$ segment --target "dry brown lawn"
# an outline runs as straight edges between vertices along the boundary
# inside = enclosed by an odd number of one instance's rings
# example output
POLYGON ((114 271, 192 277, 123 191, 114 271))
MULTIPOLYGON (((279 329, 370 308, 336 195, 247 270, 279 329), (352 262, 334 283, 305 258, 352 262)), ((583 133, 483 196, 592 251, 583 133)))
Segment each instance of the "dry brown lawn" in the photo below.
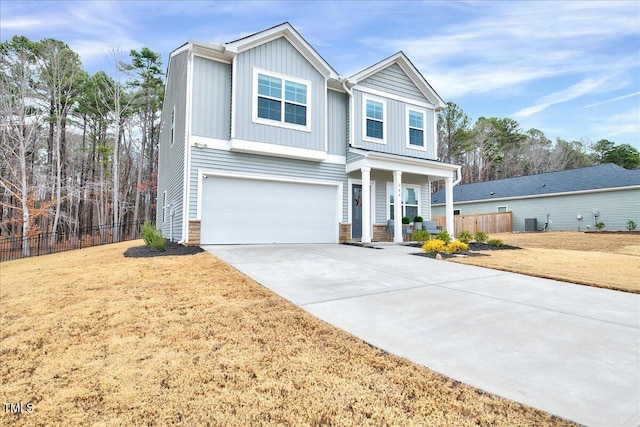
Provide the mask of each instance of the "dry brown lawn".
POLYGON ((406 360, 381 351, 317 319, 259 285, 208 253, 189 256, 134 259, 121 256, 128 247, 142 244, 138 241, 1 263, 1 313, 1 402, 34 403, 36 411, 19 415, 2 412, 1 425, 209 425, 435 425, 571 425, 567 421, 456 382, 406 360))
POLYGON ((487 256, 451 259, 457 262, 492 268, 587 285, 631 292, 640 293, 640 234, 564 232, 546 232, 544 233, 504 233, 492 235, 489 238, 499 238, 506 244, 522 247, 522 250, 494 251, 486 252, 487 256))

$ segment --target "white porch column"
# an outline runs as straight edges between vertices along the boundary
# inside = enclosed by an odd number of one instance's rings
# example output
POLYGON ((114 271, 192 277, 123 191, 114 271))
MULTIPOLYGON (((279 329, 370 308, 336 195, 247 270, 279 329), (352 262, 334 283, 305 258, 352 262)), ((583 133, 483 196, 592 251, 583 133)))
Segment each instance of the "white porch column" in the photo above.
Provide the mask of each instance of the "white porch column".
POLYGON ((454 218, 453 205, 454 207, 453 198, 453 179, 453 177, 445 178, 445 192, 446 206, 445 210, 446 214, 446 229, 451 237, 455 239, 454 218))
POLYGON ((371 243, 371 204, 370 175, 371 167, 361 167, 362 191, 362 233, 361 242, 366 243, 371 243))
POLYGON ((397 170, 393 172, 394 196, 394 242, 403 242, 402 225, 402 180, 401 182, 402 171, 397 170))

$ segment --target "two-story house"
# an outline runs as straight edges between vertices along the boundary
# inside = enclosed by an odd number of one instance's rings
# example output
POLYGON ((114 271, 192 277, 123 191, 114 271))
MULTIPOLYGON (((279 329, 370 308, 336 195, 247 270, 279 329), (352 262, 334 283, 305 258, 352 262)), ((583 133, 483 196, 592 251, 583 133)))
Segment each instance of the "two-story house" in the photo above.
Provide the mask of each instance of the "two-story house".
MULTIPOLYGON (((387 239, 386 222, 392 218, 394 225, 393 241, 403 241, 401 222, 403 216, 430 218, 430 182, 444 179, 448 194, 452 194, 460 168, 437 160, 436 113, 446 105, 405 55, 400 52, 350 77, 340 76, 288 22, 241 39, 220 45, 190 41, 170 54, 160 137, 157 224, 165 236, 183 243, 216 244, 269 243, 332 243, 352 239, 368 242, 387 239)), ((447 197, 447 230, 453 234, 453 197, 447 197)))

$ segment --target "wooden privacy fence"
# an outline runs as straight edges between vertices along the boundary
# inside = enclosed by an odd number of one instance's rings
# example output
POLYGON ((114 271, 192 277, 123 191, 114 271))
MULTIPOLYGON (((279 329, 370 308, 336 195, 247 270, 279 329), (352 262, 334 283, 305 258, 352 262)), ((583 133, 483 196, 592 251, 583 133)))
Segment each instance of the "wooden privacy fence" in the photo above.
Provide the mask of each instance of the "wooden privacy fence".
MULTIPOLYGON (((482 231, 489 234, 507 232, 512 232, 512 212, 504 212, 502 213, 486 213, 466 215, 454 215, 454 225, 456 234, 463 230, 466 230, 474 234, 478 231, 482 231)), ((431 218, 445 230, 446 218, 444 216, 431 218)))

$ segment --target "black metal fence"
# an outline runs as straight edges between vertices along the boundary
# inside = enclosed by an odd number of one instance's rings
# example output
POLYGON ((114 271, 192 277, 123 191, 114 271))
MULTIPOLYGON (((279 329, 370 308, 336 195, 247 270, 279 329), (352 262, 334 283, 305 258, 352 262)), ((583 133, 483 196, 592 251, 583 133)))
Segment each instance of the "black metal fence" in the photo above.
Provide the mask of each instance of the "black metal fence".
POLYGON ((0 237, 0 262, 16 259, 55 253, 101 245, 137 239, 141 238, 142 221, 100 226, 80 228, 73 230, 65 229, 55 233, 49 232, 36 234, 32 236, 27 236, 26 243, 22 236, 14 237, 0 237))

